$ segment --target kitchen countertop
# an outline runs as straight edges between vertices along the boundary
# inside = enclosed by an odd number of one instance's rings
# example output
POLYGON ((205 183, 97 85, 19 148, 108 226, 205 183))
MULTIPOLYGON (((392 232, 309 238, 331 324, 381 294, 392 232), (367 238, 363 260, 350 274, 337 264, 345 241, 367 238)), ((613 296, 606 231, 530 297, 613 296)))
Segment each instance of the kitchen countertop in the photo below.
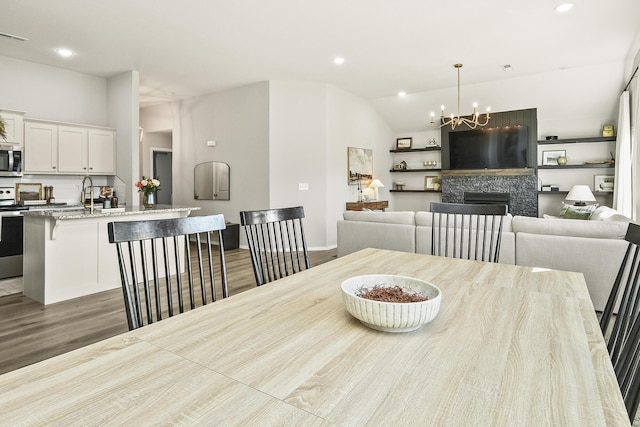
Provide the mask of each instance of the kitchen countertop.
POLYGON ((169 205, 157 205, 150 209, 147 209, 142 206, 127 206, 123 209, 95 209, 92 214, 89 209, 83 209, 79 204, 75 210, 73 205, 62 208, 50 208, 32 209, 20 212, 23 216, 34 217, 51 218, 57 220, 67 220, 91 218, 121 216, 126 216, 166 212, 176 212, 198 210, 201 207, 169 205))

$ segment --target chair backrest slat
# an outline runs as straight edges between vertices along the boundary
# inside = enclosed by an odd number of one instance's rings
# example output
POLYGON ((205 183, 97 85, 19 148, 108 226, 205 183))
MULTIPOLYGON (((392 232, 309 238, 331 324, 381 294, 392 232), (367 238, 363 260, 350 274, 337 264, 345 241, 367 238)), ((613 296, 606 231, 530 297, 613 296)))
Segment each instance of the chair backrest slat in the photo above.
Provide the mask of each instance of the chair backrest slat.
POLYGON ((128 324, 131 330, 162 319, 165 314, 170 317, 177 313, 182 313, 197 306, 196 298, 204 305, 209 301, 216 301, 216 291, 212 243, 210 236, 210 232, 218 232, 219 263, 220 267, 215 269, 219 271, 222 298, 228 297, 228 289, 222 232, 226 227, 223 214, 158 220, 115 222, 108 223, 109 241, 116 246, 128 324), (191 242, 195 242, 196 251, 192 260, 191 242), (207 297, 207 282, 210 282, 211 296, 207 297), (206 243, 201 238, 201 233, 206 233, 206 243), (206 244, 206 253, 202 249, 202 244, 206 244), (177 298, 178 307, 174 307, 174 302, 177 298), (199 280, 199 286, 195 284, 195 280, 199 280))
POLYGON ((629 243, 621 263, 600 321, 600 327, 603 334, 607 339, 607 346, 625 404, 631 421, 633 421, 640 404, 640 242, 640 225, 630 223, 624 239, 629 243), (609 326, 615 315, 615 320, 610 331, 609 326))
POLYGON ((431 254, 435 255, 492 262, 498 262, 499 256, 504 215, 507 215, 507 205, 460 204, 452 203, 431 203, 430 208, 432 215, 431 254))
POLYGON ((298 272, 310 267, 302 221, 304 217, 304 210, 302 206, 288 208, 240 212, 241 224, 245 229, 255 277, 258 286, 298 272))

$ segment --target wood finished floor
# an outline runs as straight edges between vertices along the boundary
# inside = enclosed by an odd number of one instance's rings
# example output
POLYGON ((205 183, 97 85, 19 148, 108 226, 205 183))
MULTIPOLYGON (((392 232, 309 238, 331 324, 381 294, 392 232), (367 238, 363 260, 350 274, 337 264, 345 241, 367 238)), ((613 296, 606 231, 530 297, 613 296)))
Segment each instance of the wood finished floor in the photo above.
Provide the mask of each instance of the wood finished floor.
MULTIPOLYGON (((97 294, 45 306, 19 294, 0 297, 0 365, 0 374, 8 372, 128 331, 123 301, 122 292, 119 288, 97 294)), ((230 296, 255 287, 255 283, 248 251, 243 249, 225 251, 230 296)), ((312 267, 336 258, 336 249, 325 251, 314 251, 309 254, 312 267)))

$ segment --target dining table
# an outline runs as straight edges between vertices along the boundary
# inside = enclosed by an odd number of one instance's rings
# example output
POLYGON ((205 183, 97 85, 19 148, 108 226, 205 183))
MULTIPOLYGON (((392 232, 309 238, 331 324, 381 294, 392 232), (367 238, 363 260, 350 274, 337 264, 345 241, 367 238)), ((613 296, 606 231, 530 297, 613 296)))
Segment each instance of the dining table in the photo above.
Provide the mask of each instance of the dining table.
POLYGON ((368 248, 196 309, 5 374, 0 377, 0 425, 194 425, 249 426, 621 426, 631 425, 582 273, 496 263, 490 263, 368 248), (401 275, 428 281, 442 290, 440 311, 432 321, 409 333, 391 333, 370 329, 348 313, 342 300, 341 283, 348 278, 369 274, 401 275))

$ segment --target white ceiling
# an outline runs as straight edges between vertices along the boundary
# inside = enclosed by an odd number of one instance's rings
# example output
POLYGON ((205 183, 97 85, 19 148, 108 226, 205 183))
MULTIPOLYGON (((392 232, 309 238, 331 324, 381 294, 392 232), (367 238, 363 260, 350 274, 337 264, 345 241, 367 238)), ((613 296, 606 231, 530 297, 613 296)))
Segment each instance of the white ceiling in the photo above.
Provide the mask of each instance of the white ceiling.
POLYGON ((0 0, 0 31, 28 38, 26 43, 0 37, 0 55, 106 77, 130 70, 139 70, 141 102, 146 103, 197 96, 265 80, 297 80, 326 82, 368 99, 392 96, 401 90, 411 93, 453 86, 457 83, 453 63, 463 62, 462 77, 464 85, 540 73, 567 67, 579 67, 634 59, 640 37, 640 0, 570 0, 576 5, 570 13, 559 14, 553 9, 562 0, 437 0, 5 0, 0 0), (68 47, 78 53, 69 59, 61 59, 53 52, 56 47, 68 47), (333 65, 331 58, 342 55, 347 61, 341 66, 333 65), (513 72, 502 71, 503 64, 512 64, 513 72))

